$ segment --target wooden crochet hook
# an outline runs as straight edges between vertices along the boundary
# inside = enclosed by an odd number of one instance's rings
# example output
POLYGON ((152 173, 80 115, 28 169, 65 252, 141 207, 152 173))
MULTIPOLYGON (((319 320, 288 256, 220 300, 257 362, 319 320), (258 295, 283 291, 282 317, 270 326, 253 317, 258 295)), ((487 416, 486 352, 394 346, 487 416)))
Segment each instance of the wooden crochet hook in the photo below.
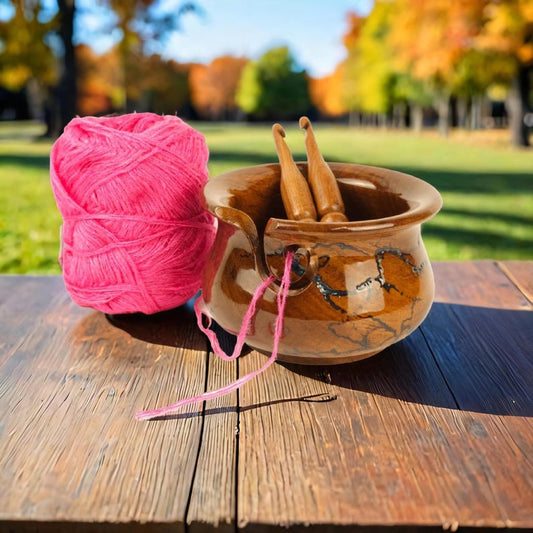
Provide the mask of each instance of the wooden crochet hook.
POLYGON ((308 177, 320 219, 321 222, 344 222, 348 221, 345 212, 344 203, 335 176, 325 161, 318 147, 310 121, 307 117, 303 116, 299 121, 300 128, 305 130, 305 140, 308 162, 308 177))
POLYGON ((317 213, 311 192, 308 185, 307 181, 294 162, 292 155, 284 139, 286 135, 284 129, 280 124, 277 123, 272 126, 272 132, 280 164, 281 172, 281 180, 280 184, 282 199, 288 218, 292 220, 307 221, 317 221, 317 213))

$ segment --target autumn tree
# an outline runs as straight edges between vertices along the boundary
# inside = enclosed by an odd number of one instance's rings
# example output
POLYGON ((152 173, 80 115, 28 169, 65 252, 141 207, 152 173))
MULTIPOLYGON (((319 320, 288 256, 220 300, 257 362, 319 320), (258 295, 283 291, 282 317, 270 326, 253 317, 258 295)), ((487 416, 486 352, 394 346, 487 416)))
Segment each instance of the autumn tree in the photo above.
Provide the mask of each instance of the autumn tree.
POLYGON ((41 118, 44 103, 48 90, 56 83, 58 75, 54 53, 48 39, 51 33, 56 30, 58 21, 56 16, 49 15, 43 17, 43 6, 39 0, 25 2, 19 1, 12 3, 13 13, 12 17, 6 21, 0 21, 0 85, 12 91, 18 91, 26 87, 32 118, 41 118))
POLYGON ((360 26, 360 18, 352 16, 352 24, 356 25, 355 32, 352 26, 345 41, 347 43, 348 57, 345 63, 345 78, 351 88, 352 93, 349 98, 357 104, 358 110, 368 113, 374 113, 384 117, 391 109, 393 105, 393 94, 392 90, 395 73, 392 66, 390 46, 387 37, 391 26, 394 6, 389 2, 377 1, 372 11, 360 26), (354 39, 354 33, 358 35, 354 39))
POLYGON ((200 13, 198 6, 193 2, 164 2, 157 0, 106 0, 106 3, 115 15, 115 25, 120 31, 121 36, 118 46, 118 52, 121 60, 124 92, 124 107, 126 111, 132 111, 136 109, 138 92, 135 86, 139 80, 139 71, 138 67, 142 57, 150 55, 149 50, 156 42, 160 47, 171 32, 180 28, 180 20, 183 15, 190 12, 200 13))
POLYGON ((397 68, 401 71, 406 72, 432 87, 435 96, 439 118, 439 129, 442 134, 447 135, 450 123, 450 98, 454 90, 454 86, 456 67, 471 50, 473 40, 481 30, 483 19, 483 11, 487 0, 465 0, 461 2, 451 2, 447 0, 433 0, 429 2, 418 0, 395 0, 396 12, 390 34, 390 42, 394 55, 397 68))
POLYGON ((150 111, 161 114, 179 114, 183 116, 190 114, 190 97, 189 80, 190 72, 196 66, 189 64, 181 64, 175 61, 163 59, 160 55, 156 54, 142 58, 137 67, 140 74, 135 87, 136 91, 137 111, 150 111))
POLYGON ((531 111, 532 105, 531 97, 533 69, 533 0, 508 0, 504 2, 493 0, 488 0, 484 13, 486 19, 482 30, 476 40, 477 46, 483 50, 490 50, 494 58, 500 59, 500 64, 505 64, 510 68, 500 74, 509 84, 507 103, 508 111, 510 116, 511 142, 517 146, 529 146, 529 129, 525 119, 527 113, 531 111))
POLYGON ((78 45, 75 49, 78 69, 78 101, 77 106, 80 116, 106 114, 116 110, 121 106, 122 88, 122 78, 120 74, 120 60, 115 47, 103 54, 97 54, 87 45, 78 45))
POLYGON ((244 58, 229 56, 223 56, 213 60, 209 65, 195 65, 191 71, 189 81, 192 103, 201 117, 213 120, 234 119, 238 109, 236 101, 236 93, 242 72, 248 60, 244 58))
POLYGON ((330 75, 322 78, 311 78, 309 81, 309 90, 312 103, 316 107, 320 114, 326 117, 338 117, 346 114, 348 110, 345 104, 343 96, 344 68, 344 62, 341 62, 336 68, 334 72, 330 75))
POLYGON ((306 113, 310 107, 310 101, 308 89, 308 82, 306 73, 299 68, 287 47, 278 47, 268 51, 256 61, 251 61, 244 67, 238 88, 236 100, 241 109, 253 117, 261 119, 274 118, 291 118, 306 113))
POLYGON ((408 72, 397 72, 394 77, 392 91, 394 95, 394 100, 398 103, 404 102, 408 108, 408 116, 411 128, 416 132, 420 132, 423 128, 424 108, 430 107, 433 103, 434 94, 429 84, 422 80, 415 78, 408 72))
POLYGON ((343 103, 350 113, 350 122, 353 122, 354 113, 360 110, 362 105, 357 87, 362 74, 355 72, 353 67, 354 57, 357 52, 357 45, 366 19, 350 11, 347 15, 348 29, 343 38, 343 43, 347 50, 349 58, 344 63, 342 70, 342 99, 343 103))
POLYGON ((77 114, 77 63, 75 53, 75 48, 73 39, 74 33, 74 22, 76 14, 76 7, 75 0, 57 0, 59 12, 59 23, 57 31, 62 44, 61 57, 61 74, 58 85, 55 90, 55 97, 52 101, 51 110, 49 109, 47 120, 47 133, 50 137, 59 135, 67 124, 77 114))
POLYGON ((180 19, 185 13, 199 10, 193 2, 150 0, 104 0, 98 3, 85 2, 81 11, 76 0, 57 0, 57 4, 38 0, 3 0, 4 4, 11 7, 14 14, 8 21, 0 23, 0 33, 2 65, 11 64, 11 68, 1 68, 6 77, 13 81, 17 77, 20 83, 24 83, 23 71, 35 73, 27 82, 43 76, 43 72, 53 71, 58 80, 50 94, 55 98, 48 98, 48 133, 56 136, 77 112, 78 68, 73 38, 75 20, 95 8, 106 8, 115 16, 103 17, 100 32, 109 33, 117 27, 121 36, 118 47, 120 66, 117 70, 122 72, 122 109, 134 110, 135 106, 133 99, 128 97, 129 93, 135 92, 135 85, 140 78, 139 65, 144 57, 151 55, 154 49, 162 44, 171 31, 178 28, 180 19), (47 37, 53 31, 59 38, 53 47, 49 46, 47 37), (48 68, 51 63, 54 69, 48 68))

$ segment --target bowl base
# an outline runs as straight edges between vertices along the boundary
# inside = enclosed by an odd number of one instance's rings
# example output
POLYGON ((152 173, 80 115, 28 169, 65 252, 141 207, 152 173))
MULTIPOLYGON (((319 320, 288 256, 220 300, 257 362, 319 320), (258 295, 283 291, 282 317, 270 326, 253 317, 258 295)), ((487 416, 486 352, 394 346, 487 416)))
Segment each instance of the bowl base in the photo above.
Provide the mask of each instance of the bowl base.
MULTIPOLYGON (((384 350, 384 347, 375 351, 362 354, 343 356, 320 357, 312 356, 297 356, 278 353, 277 360, 283 362, 294 364, 309 365, 320 366, 318 365, 327 366, 349 363, 365 359, 376 355, 384 350)), ((265 355, 270 356, 270 352, 255 348, 251 346, 249 347, 265 355)))

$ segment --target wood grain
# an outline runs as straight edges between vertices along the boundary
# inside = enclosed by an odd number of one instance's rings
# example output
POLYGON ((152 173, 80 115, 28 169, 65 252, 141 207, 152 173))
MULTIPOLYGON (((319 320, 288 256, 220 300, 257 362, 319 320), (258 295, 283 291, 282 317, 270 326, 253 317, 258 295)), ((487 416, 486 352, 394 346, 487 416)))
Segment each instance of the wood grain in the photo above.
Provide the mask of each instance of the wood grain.
POLYGON ((206 342, 195 326, 190 306, 150 317, 139 315, 108 317, 72 304, 59 277, 0 277, 0 531, 50 532, 191 531, 274 531, 282 526, 294 531, 431 531, 460 528, 533 528, 533 432, 531 303, 527 300, 530 264, 485 262, 435 264, 436 301, 424 325, 407 338, 368 360, 341 366, 311 367, 276 363, 236 394, 184 409, 183 413, 152 422, 135 422, 136 409, 159 406, 222 385, 259 367, 266 357, 255 351, 227 364, 207 352, 206 342))
POLYGON ((495 262, 482 261, 460 265, 460 274, 448 264, 439 265, 436 275, 436 300, 430 315, 421 327, 439 366, 461 409, 497 414, 533 416, 533 399, 530 394, 533 389, 533 361, 530 356, 533 345, 532 328, 531 304, 501 270, 495 262), (451 323, 455 327, 442 327, 451 323))
POLYGON ((507 525, 529 524, 533 515, 533 475, 531 459, 533 451, 533 397, 533 364, 531 356, 533 345, 531 305, 495 262, 482 261, 465 264, 460 276, 448 263, 437 270, 437 301, 428 319, 421 328, 430 345, 435 358, 460 408, 468 411, 469 421, 464 437, 472 448, 478 447, 482 453, 486 482, 499 506, 507 525), (457 326, 448 329, 442 325, 454 322, 457 326), (451 303, 443 305, 440 299, 451 303))
POLYGON ((519 289, 529 301, 531 303, 533 303, 533 262, 519 261, 506 261, 504 262, 498 262, 498 267, 501 268, 510 279, 519 289))
MULTIPOLYGON (((489 409, 484 412, 463 412, 456 396, 459 388, 443 377, 443 369, 436 364, 436 357, 421 333, 430 329, 474 338, 471 343, 458 342, 461 359, 484 360, 487 347, 474 339, 501 318, 498 313, 482 317, 489 321, 483 329, 474 327, 470 332, 463 331, 462 316, 437 306, 432 321, 408 338, 368 361, 318 370, 277 365, 242 390, 240 450, 238 468, 239 526, 254 531, 259 524, 279 523, 296 527, 310 523, 333 527, 353 523, 374 526, 415 524, 441 527, 473 526, 477 527, 532 526, 532 485, 530 418, 515 427, 502 425, 500 416, 489 409), (324 391, 337 400, 327 403, 309 403, 290 399, 324 391), (256 404, 263 407, 246 410, 256 404)), ((455 264, 455 278, 464 291, 454 283, 448 294, 440 288, 439 296, 450 299, 459 298, 464 305, 476 294, 492 292, 494 282, 504 309, 510 306, 523 308, 523 298, 509 282, 484 278, 477 288, 472 285, 479 277, 480 265, 455 264)), ((255 353, 239 363, 247 372, 260 364, 261 355, 255 353)), ((456 357, 447 364, 454 370, 454 384, 462 379, 463 371, 456 357)), ((472 392, 476 397, 494 393, 491 383, 484 389, 472 392)), ((452 270, 451 265, 436 265, 438 276, 452 270)), ((523 383, 509 379, 517 388, 513 391, 521 394, 523 383)), ((453 354, 455 338, 450 340, 446 353, 453 354)), ((522 319, 513 316, 513 326, 522 325, 522 319)), ((514 355, 520 349, 520 344, 513 347, 514 355)), ((445 346, 442 342, 442 359, 445 355, 445 346)))
MULTIPOLYGON (((208 401, 203 412, 204 420, 203 435, 187 518, 190 533, 208 531, 233 532, 235 528, 236 488, 236 466, 238 423, 237 406, 237 392, 223 397, 208 401)), ((207 390, 214 390, 230 383, 237 378, 237 369, 236 362, 225 362, 210 353, 207 390)))
MULTIPOLYGON (((191 417, 147 423, 137 422, 134 418, 136 409, 169 403, 179 397, 200 393, 205 387, 206 357, 205 342, 192 321, 190 310, 154 318, 118 317, 119 327, 113 326, 103 314, 75 307, 55 278, 42 278, 39 290, 23 304, 6 296, 5 282, 1 287, 2 328, 9 332, 8 344, 16 347, 3 354, 0 370, 1 395, 0 476, 0 523, 34 524, 56 522, 71 530, 68 522, 80 524, 98 523, 136 527, 149 521, 155 529, 182 531, 201 433, 201 418, 191 417), (146 340, 159 338, 158 344, 146 340), (163 337, 160 330, 168 331, 163 337)), ((13 280, 13 288, 21 296, 35 285, 32 280, 13 280)))

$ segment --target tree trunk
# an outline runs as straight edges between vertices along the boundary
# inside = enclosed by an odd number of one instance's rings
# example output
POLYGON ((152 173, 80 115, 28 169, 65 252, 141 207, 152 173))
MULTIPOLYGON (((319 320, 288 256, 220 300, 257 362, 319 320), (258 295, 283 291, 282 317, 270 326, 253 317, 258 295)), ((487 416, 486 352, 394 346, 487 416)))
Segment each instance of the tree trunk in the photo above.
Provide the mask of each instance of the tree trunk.
POLYGON ((401 129, 405 129, 406 125, 406 104, 403 102, 398 102, 394 104, 393 111, 393 126, 401 129))
POLYGON ((507 101, 507 108, 509 116, 509 121, 511 136, 511 143, 515 146, 529 146, 529 129, 525 123, 524 119, 529 107, 529 68, 524 66, 520 66, 517 75, 514 80, 509 91, 507 101))
POLYGON ((417 133, 421 132, 423 128, 423 109, 421 105, 417 103, 412 103, 410 110, 411 112, 410 122, 414 131, 417 133))
POLYGON ((481 103, 480 99, 478 95, 474 95, 472 98, 471 111, 471 130, 477 130, 481 129, 481 103))
POLYGON ((30 117, 33 120, 38 120, 42 122, 44 113, 44 97, 42 89, 39 83, 36 78, 30 78, 26 86, 26 94, 27 98, 30 117))
POLYGON ((441 135, 445 137, 449 136, 450 122, 450 98, 449 94, 441 94, 437 99, 438 125, 438 130, 441 135))
POLYGON ((74 0, 58 0, 58 4, 60 16, 60 26, 59 33, 64 49, 62 73, 56 93, 60 120, 57 128, 53 133, 57 135, 61 133, 70 120, 76 116, 77 106, 77 73, 75 53, 73 41, 73 34, 75 10, 75 4, 74 0))
POLYGON ((467 128, 468 114, 468 100, 466 96, 461 96, 457 98, 456 110, 457 108, 457 119, 458 127, 463 129, 467 128))
POLYGON ((350 111, 349 112, 349 126, 352 127, 357 127, 361 126, 361 121, 360 114, 358 111, 352 110, 350 111))

